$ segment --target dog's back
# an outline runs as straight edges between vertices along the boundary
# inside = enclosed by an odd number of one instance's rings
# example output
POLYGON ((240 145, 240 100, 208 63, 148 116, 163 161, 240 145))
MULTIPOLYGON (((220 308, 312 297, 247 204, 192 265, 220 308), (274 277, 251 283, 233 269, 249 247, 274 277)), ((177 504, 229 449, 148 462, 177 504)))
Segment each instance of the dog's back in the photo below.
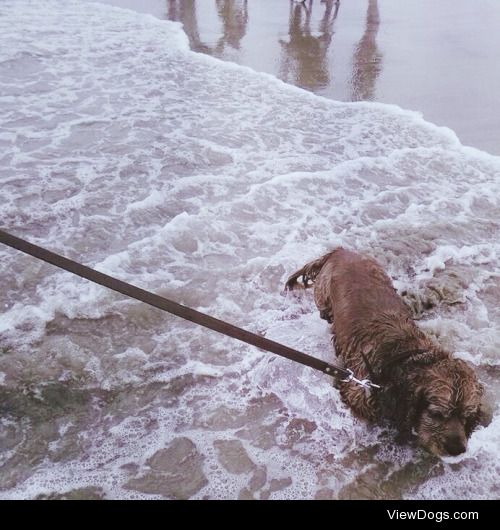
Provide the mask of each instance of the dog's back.
MULTIPOLYGON (((306 265, 290 277, 286 285, 286 289, 293 289, 299 285, 298 281, 300 277, 305 288, 310 286, 310 282, 314 282, 314 298, 322 318, 333 324, 332 328, 335 338, 336 353, 346 360, 352 350, 368 352, 374 343, 381 343, 381 333, 385 335, 383 342, 390 343, 397 341, 401 335, 407 344, 411 341, 416 343, 422 339, 422 335, 413 322, 408 308, 393 287, 390 279, 379 264, 374 259, 343 248, 337 248, 328 254, 306 265)), ((355 355, 357 362, 360 355, 355 355)), ((363 373, 365 367, 361 366, 363 373)))
POLYGON ((373 259, 345 249, 339 248, 332 252, 317 277, 314 287, 314 294, 317 305, 321 308, 329 308, 332 312, 331 316, 335 315, 335 327, 344 328, 343 320, 351 326, 353 322, 358 322, 362 325, 367 325, 382 313, 393 312, 410 316, 409 311, 403 301, 393 287, 390 279, 379 264, 373 259))
POLYGON ((343 328, 343 319, 351 326, 353 322, 360 321, 367 324, 382 312, 396 312, 400 314, 406 314, 410 317, 409 310, 394 289, 390 279, 379 264, 373 259, 342 248, 338 248, 315 261, 309 263, 290 277, 286 285, 287 289, 294 289, 298 284, 298 278, 302 277, 304 287, 309 287, 308 280, 314 281, 314 294, 316 303, 323 317, 331 322, 335 314, 335 327, 343 328))

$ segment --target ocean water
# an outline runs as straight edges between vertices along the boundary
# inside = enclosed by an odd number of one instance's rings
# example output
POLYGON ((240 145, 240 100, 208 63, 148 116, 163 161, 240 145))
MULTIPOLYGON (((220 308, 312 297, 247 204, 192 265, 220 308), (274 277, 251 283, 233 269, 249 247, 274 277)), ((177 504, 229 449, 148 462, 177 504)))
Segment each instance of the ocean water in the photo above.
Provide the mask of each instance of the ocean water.
POLYGON ((453 132, 424 121, 418 114, 387 105, 335 103, 287 85, 270 76, 189 51, 187 38, 178 24, 108 6, 74 1, 6 1, 0 4, 0 225, 5 229, 90 266, 316 356, 333 361, 327 324, 320 320, 310 293, 284 295, 281 286, 295 268, 340 244, 378 258, 413 307, 421 325, 441 343, 474 365, 486 387, 495 413, 492 424, 473 433, 466 455, 443 462, 415 447, 398 445, 392 432, 357 421, 340 401, 329 377, 189 324, 4 247, 0 248, 0 498, 24 498, 498 498, 500 416, 498 412, 500 328, 500 158, 461 145, 453 132))

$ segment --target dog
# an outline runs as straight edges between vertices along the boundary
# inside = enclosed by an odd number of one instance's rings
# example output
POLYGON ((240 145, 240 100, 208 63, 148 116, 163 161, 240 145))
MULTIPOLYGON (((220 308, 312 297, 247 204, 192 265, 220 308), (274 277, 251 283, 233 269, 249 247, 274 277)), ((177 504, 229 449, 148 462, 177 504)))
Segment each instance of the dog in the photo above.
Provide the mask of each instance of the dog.
POLYGON ((487 421, 482 401, 484 388, 469 365, 438 346, 417 327, 409 309, 393 287, 390 279, 381 266, 373 259, 342 248, 337 249, 306 265, 288 278, 284 289, 292 290, 298 287, 308 288, 314 284, 314 298, 321 317, 330 323, 335 352, 345 367, 350 368, 358 379, 370 379, 381 386, 381 390, 371 390, 349 383, 342 383, 340 387, 341 398, 358 417, 375 422, 389 420, 397 429, 403 439, 416 435, 417 443, 436 456, 456 456, 466 451, 468 439, 478 424, 487 421))

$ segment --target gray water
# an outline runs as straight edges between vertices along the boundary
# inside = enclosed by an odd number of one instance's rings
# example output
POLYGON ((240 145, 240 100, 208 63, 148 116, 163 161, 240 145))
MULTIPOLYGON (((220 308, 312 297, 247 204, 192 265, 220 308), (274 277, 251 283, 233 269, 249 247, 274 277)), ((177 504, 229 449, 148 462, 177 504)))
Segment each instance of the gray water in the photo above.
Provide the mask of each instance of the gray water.
POLYGON ((307 0, 303 3, 292 0, 99 0, 105 3, 153 14, 159 18, 181 22, 194 50, 271 74, 286 82, 338 101, 369 100, 399 105, 403 108, 419 110, 427 121, 452 128, 463 143, 496 154, 500 154, 500 122, 496 111, 500 106, 500 71, 497 67, 500 44, 500 6, 496 0, 404 0, 307 0))
MULTIPOLYGON (((376 256, 407 295, 424 330, 475 366, 494 403, 498 392, 500 159, 461 145, 455 134, 398 107, 367 103, 349 104, 327 100, 280 82, 273 77, 189 51, 188 40, 179 25, 103 5, 70 2, 18 0, 0 3, 0 220, 5 229, 120 278, 326 360, 333 360, 327 324, 318 317, 310 294, 286 297, 281 290, 286 276, 307 261, 340 244, 376 256)), ((74 277, 4 247, 0 251, 0 412, 0 496, 6 498, 497 498, 499 427, 497 408, 492 423, 474 434, 466 454, 450 461, 439 460, 414 447, 398 445, 392 432, 358 422, 341 402, 328 377, 209 332, 74 277)))

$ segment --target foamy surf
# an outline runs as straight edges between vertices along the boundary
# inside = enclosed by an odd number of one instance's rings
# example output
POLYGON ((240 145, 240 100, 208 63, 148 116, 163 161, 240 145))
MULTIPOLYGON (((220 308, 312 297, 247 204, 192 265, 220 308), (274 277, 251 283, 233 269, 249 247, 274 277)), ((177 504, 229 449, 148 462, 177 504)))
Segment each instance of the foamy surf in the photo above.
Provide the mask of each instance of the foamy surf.
MULTIPOLYGON (((494 397, 498 396, 500 189, 500 159, 460 145, 453 131, 426 123, 418 114, 387 105, 335 103, 287 85, 267 75, 190 52, 180 25, 98 4, 23 0, 0 3, 0 179, 0 214, 4 228, 125 280, 325 359, 332 358, 327 326, 318 316, 310 296, 283 296, 280 289, 288 273, 339 243, 369 253, 383 263, 429 333, 473 362, 494 397)), ((371 498, 375 497, 490 498, 497 497, 498 420, 473 435, 468 453, 458 462, 440 462, 414 448, 397 446, 391 434, 357 422, 339 400, 327 377, 200 329, 61 272, 3 247, 0 251, 0 276, 7 287, 0 294, 0 407, 1 413, 0 488, 2 498, 71 497, 144 498, 371 498)))

